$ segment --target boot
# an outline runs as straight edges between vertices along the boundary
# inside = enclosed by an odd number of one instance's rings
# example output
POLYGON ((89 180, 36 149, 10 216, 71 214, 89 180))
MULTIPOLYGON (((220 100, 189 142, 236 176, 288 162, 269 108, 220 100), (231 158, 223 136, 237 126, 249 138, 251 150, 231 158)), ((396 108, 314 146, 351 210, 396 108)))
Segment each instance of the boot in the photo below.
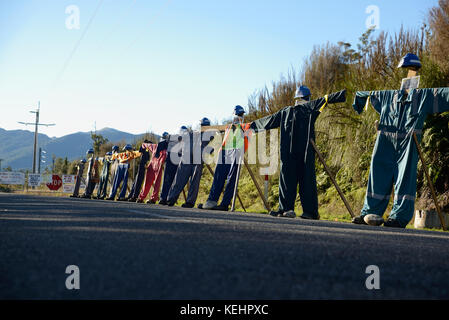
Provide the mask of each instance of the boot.
POLYGON ((363 225, 367 225, 368 224, 364 221, 364 217, 362 216, 357 216, 352 219, 352 223, 357 224, 363 225))
POLYGON ((274 217, 282 217, 284 213, 284 211, 283 210, 280 210, 276 211, 271 211, 269 214, 274 217))
POLYGON ((229 207, 227 206, 225 206, 221 204, 218 206, 216 206, 212 208, 212 210, 223 211, 228 211, 229 209, 229 207))
POLYGON ((187 202, 181 205, 183 206, 180 207, 187 208, 193 208, 194 206, 194 204, 187 202))

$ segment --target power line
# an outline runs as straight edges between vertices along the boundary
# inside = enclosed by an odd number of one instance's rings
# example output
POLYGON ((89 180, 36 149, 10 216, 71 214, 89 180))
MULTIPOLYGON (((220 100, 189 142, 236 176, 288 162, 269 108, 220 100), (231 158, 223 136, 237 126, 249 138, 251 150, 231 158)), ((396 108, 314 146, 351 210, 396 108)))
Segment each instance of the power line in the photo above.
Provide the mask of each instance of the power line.
POLYGON ((115 24, 115 25, 107 35, 103 38, 101 43, 99 44, 99 48, 101 48, 104 43, 112 36, 110 35, 116 34, 119 28, 130 14, 131 13, 133 8, 136 3, 137 0, 133 0, 128 9, 124 15, 122 15, 122 19, 115 24))
POLYGON ((99 9, 101 6, 104 0, 99 0, 98 4, 88 22, 85 29, 84 30, 77 42, 76 42, 74 47, 70 53, 64 64, 55 81, 56 82, 60 80, 64 74, 67 68, 83 39, 89 29, 89 28, 97 14, 99 9))
MULTIPOLYGON (((157 17, 163 12, 166 7, 170 4, 171 0, 165 0, 162 5, 149 20, 149 22, 147 26, 149 26, 154 23, 157 17)), ((130 50, 129 49, 142 37, 142 34, 138 35, 134 38, 125 49, 125 52, 130 50)))

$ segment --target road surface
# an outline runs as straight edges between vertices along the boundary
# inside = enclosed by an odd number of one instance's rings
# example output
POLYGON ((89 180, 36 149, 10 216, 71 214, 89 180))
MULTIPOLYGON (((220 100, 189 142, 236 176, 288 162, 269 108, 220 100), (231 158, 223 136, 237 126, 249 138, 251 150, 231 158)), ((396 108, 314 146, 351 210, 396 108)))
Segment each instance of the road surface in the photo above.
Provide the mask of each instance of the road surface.
POLYGON ((310 221, 299 219, 275 218, 268 215, 247 213, 228 213, 133 203, 9 194, 0 194, 0 299, 279 299, 430 299, 449 298, 449 237, 448 233, 414 230, 402 230, 326 221, 310 221), (66 279, 74 274, 65 274, 68 265, 76 265, 79 270, 80 290, 66 289, 66 279), (366 273, 367 266, 378 266, 379 273, 366 273), (367 278, 372 285, 378 282, 380 288, 369 290, 366 286, 367 278))

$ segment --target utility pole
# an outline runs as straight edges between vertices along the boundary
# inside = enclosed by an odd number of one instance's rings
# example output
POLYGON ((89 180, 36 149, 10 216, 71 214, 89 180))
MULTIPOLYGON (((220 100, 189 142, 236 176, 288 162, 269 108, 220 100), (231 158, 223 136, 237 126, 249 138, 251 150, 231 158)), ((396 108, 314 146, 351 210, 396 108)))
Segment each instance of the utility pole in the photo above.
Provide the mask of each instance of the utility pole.
POLYGON ((40 105, 40 100, 38 103, 38 109, 34 111, 30 111, 30 113, 34 113, 36 114, 36 118, 35 123, 31 123, 19 122, 18 123, 26 125, 34 125, 35 127, 34 140, 33 159, 33 164, 32 169, 33 173, 36 173, 36 156, 37 150, 38 130, 38 126, 44 126, 48 127, 49 126, 53 126, 56 124, 41 124, 39 123, 40 105))
POLYGON ((42 148, 39 148, 39 153, 38 168, 38 172, 40 175, 41 163, 41 158, 42 148))
POLYGON ((52 158, 52 174, 54 174, 55 168, 55 161, 56 157, 53 153, 52 158))
POLYGON ((0 173, 1 171, 1 162, 5 159, 0 159, 0 173))

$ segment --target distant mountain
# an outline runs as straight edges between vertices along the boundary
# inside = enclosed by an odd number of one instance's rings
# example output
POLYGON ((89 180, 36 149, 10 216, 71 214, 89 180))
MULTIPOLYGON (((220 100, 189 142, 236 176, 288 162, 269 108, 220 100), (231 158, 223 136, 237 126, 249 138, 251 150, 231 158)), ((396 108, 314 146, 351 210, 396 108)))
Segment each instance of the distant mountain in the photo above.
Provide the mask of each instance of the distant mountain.
MULTIPOLYGON (((32 168, 32 162, 34 139, 34 132, 23 130, 5 130, 0 127, 0 159, 3 159, 1 163, 2 168, 9 166, 13 167, 14 169, 19 168, 32 168)), ((38 141, 40 145, 46 144, 52 139, 44 134, 38 134, 38 141)))
MULTIPOLYGON (((32 165, 34 138, 34 132, 23 130, 5 130, 0 127, 0 159, 3 159, 1 163, 2 169, 10 165, 14 170, 25 169, 31 169, 32 165)), ((90 132, 79 132, 56 138, 51 138, 44 134, 38 134, 38 148, 40 147, 46 151, 47 163, 48 165, 53 154, 57 157, 63 158, 67 157, 69 161, 77 159, 84 156, 87 149, 92 146, 92 142, 90 132)), ((117 142, 126 141, 126 143, 132 143, 144 134, 135 135, 110 128, 104 128, 96 132, 112 142, 117 142)))

